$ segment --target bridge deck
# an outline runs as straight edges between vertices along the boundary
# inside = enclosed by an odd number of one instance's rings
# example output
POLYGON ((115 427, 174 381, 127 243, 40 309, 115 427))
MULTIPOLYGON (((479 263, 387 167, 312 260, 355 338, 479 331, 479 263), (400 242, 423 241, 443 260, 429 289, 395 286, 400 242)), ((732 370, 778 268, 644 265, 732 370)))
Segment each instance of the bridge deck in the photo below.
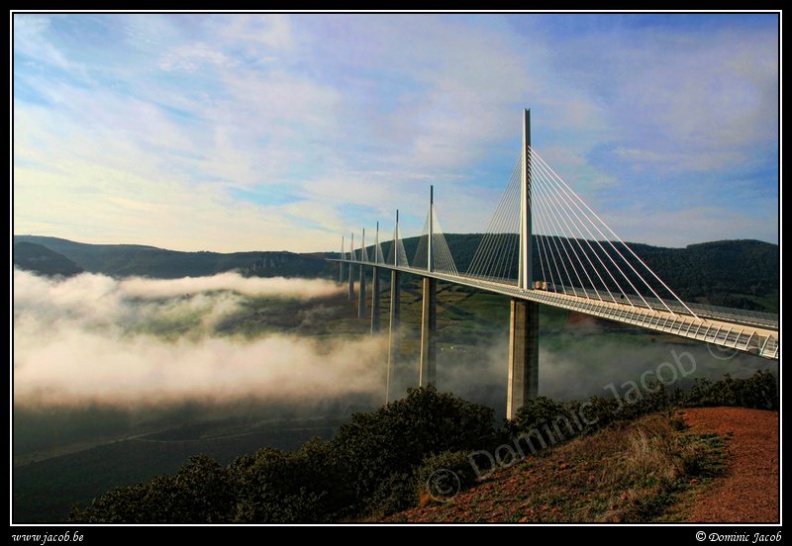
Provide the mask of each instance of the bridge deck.
POLYGON ((605 300, 566 293, 534 289, 522 289, 513 284, 492 280, 385 264, 343 259, 335 259, 331 261, 402 271, 424 277, 430 277, 511 297, 540 303, 622 323, 670 334, 752 354, 773 360, 779 360, 778 326, 770 321, 759 322, 752 313, 742 318, 737 312, 728 318, 707 316, 701 310, 696 317, 683 309, 666 309, 605 300))

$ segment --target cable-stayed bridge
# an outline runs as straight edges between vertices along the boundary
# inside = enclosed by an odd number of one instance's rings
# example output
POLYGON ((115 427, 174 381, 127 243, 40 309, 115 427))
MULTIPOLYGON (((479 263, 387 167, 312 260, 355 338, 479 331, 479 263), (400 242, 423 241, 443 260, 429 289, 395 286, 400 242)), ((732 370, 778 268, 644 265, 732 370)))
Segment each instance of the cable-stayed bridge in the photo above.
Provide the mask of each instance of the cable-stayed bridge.
MULTIPOLYGON (((352 233, 348 252, 343 240, 339 263, 346 264, 350 299, 354 299, 354 265, 359 268, 358 315, 365 318, 365 268, 373 267, 372 331, 379 331, 380 304, 379 269, 391 270, 390 344, 388 378, 399 340, 400 318, 399 274, 407 273, 423 277, 421 349, 419 379, 420 386, 435 382, 436 282, 440 280, 511 297, 511 306, 507 416, 512 418, 525 401, 538 395, 538 304, 543 304, 698 341, 779 361, 778 315, 690 304, 683 302, 538 154, 531 145, 529 109, 524 114, 523 146, 510 179, 481 242, 466 271, 459 271, 447 244, 436 214, 432 187, 426 221, 413 259, 409 260, 400 234, 398 212, 387 257, 383 253, 378 226, 373 246, 366 247, 364 230, 357 250, 352 233)), ((342 265, 338 277, 344 282, 342 265)))

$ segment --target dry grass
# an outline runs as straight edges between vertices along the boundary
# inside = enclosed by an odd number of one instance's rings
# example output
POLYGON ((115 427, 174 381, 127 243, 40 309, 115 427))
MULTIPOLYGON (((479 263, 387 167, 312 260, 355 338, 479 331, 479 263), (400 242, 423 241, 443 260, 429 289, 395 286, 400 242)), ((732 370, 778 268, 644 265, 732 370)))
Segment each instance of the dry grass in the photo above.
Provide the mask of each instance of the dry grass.
POLYGON ((626 425, 611 428, 586 437, 579 438, 526 458, 509 468, 499 469, 483 479, 474 487, 445 502, 422 503, 421 507, 387 518, 389 522, 647 522, 667 518, 667 510, 684 498, 686 492, 704 485, 719 472, 723 461, 723 439, 711 434, 696 434, 679 429, 678 424, 666 414, 654 414, 626 425))

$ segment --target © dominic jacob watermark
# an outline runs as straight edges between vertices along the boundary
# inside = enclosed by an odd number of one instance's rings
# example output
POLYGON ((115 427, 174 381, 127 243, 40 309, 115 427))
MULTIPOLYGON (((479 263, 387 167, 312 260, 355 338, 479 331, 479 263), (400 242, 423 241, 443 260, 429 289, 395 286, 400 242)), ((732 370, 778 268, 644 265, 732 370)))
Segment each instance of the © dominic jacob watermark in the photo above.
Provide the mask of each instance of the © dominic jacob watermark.
POLYGON ((702 530, 695 533, 696 540, 700 542, 746 542, 754 544, 761 543, 774 542, 778 543, 782 542, 782 536, 780 530, 774 533, 761 533, 757 532, 749 533, 728 533, 728 534, 713 532, 707 532, 702 530))
MULTIPOLYGON (((491 452, 484 450, 476 451, 468 455, 468 461, 478 480, 487 477, 497 469, 510 467, 526 457, 555 444, 575 437, 588 427, 595 425, 599 421, 589 411, 593 404, 590 400, 582 403, 573 411, 563 412, 541 423, 536 427, 513 438, 511 442, 500 445, 491 452)), ((694 355, 686 351, 679 353, 671 349, 671 359, 660 363, 655 368, 646 370, 640 375, 638 381, 626 381, 617 388, 615 383, 606 384, 602 389, 611 392, 619 405, 613 411, 618 413, 625 407, 639 402, 648 394, 655 393, 664 386, 671 386, 681 379, 691 375, 696 371, 697 365, 694 355)), ((461 479, 455 471, 448 469, 438 469, 428 479, 426 485, 427 492, 433 500, 443 502, 453 499, 461 490, 461 479)))
POLYGON ((736 357, 739 353, 738 349, 707 343, 706 346, 709 353, 714 359, 725 361, 730 360, 736 357))

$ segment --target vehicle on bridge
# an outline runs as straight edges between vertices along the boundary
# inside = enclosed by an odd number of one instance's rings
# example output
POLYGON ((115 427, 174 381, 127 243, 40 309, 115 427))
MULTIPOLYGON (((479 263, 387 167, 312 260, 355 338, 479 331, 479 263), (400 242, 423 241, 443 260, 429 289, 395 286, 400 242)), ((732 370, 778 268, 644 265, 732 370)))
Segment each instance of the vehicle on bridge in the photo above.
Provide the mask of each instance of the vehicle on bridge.
POLYGON ((555 285, 551 282, 543 280, 534 281, 534 289, 541 290, 556 292, 557 290, 555 285))

